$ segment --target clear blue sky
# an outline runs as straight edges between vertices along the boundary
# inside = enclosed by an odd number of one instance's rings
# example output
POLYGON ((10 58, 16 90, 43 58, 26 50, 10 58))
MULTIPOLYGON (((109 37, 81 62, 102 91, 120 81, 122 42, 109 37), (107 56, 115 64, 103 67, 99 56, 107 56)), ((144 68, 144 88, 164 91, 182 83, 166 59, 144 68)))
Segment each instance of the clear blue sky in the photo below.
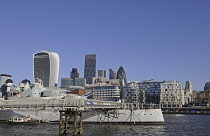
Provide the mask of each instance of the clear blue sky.
POLYGON ((166 80, 177 80, 184 86, 186 81, 191 80, 194 90, 203 90, 205 82, 210 81, 210 0, 82 0, 0 0, 0 7, 0 73, 11 74, 16 85, 25 78, 33 81, 33 73, 32 58, 33 54, 42 50, 50 50, 58 53, 60 57, 60 69, 59 82, 61 77, 69 77, 71 69, 75 67, 79 69, 80 76, 83 77, 84 63, 85 54, 91 54, 93 53, 97 55, 97 69, 103 69, 107 70, 112 67, 115 71, 122 65, 126 72, 129 81, 138 81, 150 79, 155 79, 159 81, 166 80))

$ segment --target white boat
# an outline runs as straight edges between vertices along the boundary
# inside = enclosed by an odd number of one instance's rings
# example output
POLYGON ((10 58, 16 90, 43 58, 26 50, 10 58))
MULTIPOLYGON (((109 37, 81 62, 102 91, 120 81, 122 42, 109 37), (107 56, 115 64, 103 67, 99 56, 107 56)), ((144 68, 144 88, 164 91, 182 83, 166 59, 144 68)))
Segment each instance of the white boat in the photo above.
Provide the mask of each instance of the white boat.
POLYGON ((7 121, 8 123, 13 124, 26 124, 37 123, 38 121, 29 117, 23 117, 14 116, 10 117, 7 121))

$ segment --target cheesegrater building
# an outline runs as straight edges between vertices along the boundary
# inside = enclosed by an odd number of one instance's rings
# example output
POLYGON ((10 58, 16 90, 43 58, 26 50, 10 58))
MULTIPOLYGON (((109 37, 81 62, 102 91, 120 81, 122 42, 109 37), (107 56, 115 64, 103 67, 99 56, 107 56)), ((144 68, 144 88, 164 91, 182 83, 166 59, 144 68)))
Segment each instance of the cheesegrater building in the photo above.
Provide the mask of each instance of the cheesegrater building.
POLYGON ((34 77, 34 81, 37 78, 41 79, 43 82, 44 87, 56 87, 58 82, 59 66, 59 55, 57 53, 48 51, 44 51, 36 53, 33 56, 33 65, 34 77))

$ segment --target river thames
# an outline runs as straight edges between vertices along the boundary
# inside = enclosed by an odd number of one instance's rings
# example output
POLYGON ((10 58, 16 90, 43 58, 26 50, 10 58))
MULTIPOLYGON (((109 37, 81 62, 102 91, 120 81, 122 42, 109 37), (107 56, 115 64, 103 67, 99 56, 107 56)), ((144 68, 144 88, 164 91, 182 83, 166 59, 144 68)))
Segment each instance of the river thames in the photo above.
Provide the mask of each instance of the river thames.
MULTIPOLYGON (((150 136, 164 136, 162 135, 169 136, 210 136, 210 115, 195 115, 173 114, 164 114, 165 123, 162 125, 123 125, 115 124, 111 125, 105 124, 83 124, 83 136, 137 136, 141 136, 145 135, 150 136)), ((43 135, 47 136, 58 135, 58 130, 59 124, 44 123, 31 125, 10 125, 6 123, 0 123, 0 136, 20 136, 43 135)))

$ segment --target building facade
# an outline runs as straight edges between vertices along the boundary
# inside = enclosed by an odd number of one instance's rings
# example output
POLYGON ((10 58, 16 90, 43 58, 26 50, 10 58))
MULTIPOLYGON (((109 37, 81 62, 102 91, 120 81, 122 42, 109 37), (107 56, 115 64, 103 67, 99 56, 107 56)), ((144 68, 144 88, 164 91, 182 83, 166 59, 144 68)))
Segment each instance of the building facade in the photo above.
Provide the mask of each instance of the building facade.
POLYGON ((197 96, 195 100, 196 100, 196 104, 197 103, 205 104, 210 103, 210 91, 199 91, 198 93, 197 91, 197 96))
POLYGON ((34 77, 34 81, 37 78, 41 79, 43 82, 44 87, 56 87, 58 82, 59 68, 59 63, 60 63, 58 54, 54 52, 44 51, 36 53, 33 56, 33 65, 34 77))
POLYGON ((210 82, 206 82, 204 87, 204 91, 210 91, 210 82))
POLYGON ((10 80, 11 82, 12 80, 11 81, 12 76, 11 75, 3 74, 1 74, 0 77, 0 98, 6 96, 7 94, 7 87, 6 82, 10 80))
POLYGON ((90 55, 85 55, 85 60, 84 75, 85 80, 86 78, 86 83, 88 84, 92 84, 92 78, 95 77, 96 77, 96 55, 94 54, 88 54, 90 55))
POLYGON ((135 83, 130 83, 128 84, 122 88, 122 102, 125 103, 132 103, 137 104, 142 103, 141 98, 142 98, 140 93, 140 89, 139 89, 137 84, 135 83))
POLYGON ((79 74, 77 68, 72 68, 72 70, 70 74, 70 78, 73 79, 73 85, 75 85, 75 79, 78 78, 79 78, 79 74))
POLYGON ((93 99, 101 100, 114 101, 119 101, 120 99, 120 90, 118 86, 96 86, 98 87, 94 87, 93 90, 93 99))
POLYGON ((183 89, 181 84, 178 81, 172 80, 168 81, 164 81, 162 84, 161 82, 161 96, 160 94, 161 102, 161 107, 181 107, 185 104, 184 97, 184 89, 183 89))
POLYGON ((106 77, 106 71, 104 70, 98 70, 98 77, 106 77))
POLYGON ((61 88, 66 88, 67 89, 71 86, 73 86, 73 79, 69 78, 61 78, 61 88))
POLYGON ((79 76, 78 69, 76 68, 72 68, 72 70, 70 74, 70 78, 75 79, 75 78, 79 78, 79 76))
POLYGON ((84 78, 75 78, 75 86, 79 86, 84 87, 86 86, 86 79, 84 78))
POLYGON ((193 101, 193 89, 191 81, 186 81, 185 88, 185 93, 184 91, 185 97, 185 104, 187 104, 193 101))
POLYGON ((139 88, 142 95, 142 102, 145 104, 160 104, 160 97, 161 89, 160 84, 163 82, 152 82, 145 81, 137 83, 138 87, 139 88))
POLYGON ((11 79, 13 77, 11 75, 3 74, 1 74, 0 77, 0 90, 3 84, 4 85, 7 79, 11 79))

